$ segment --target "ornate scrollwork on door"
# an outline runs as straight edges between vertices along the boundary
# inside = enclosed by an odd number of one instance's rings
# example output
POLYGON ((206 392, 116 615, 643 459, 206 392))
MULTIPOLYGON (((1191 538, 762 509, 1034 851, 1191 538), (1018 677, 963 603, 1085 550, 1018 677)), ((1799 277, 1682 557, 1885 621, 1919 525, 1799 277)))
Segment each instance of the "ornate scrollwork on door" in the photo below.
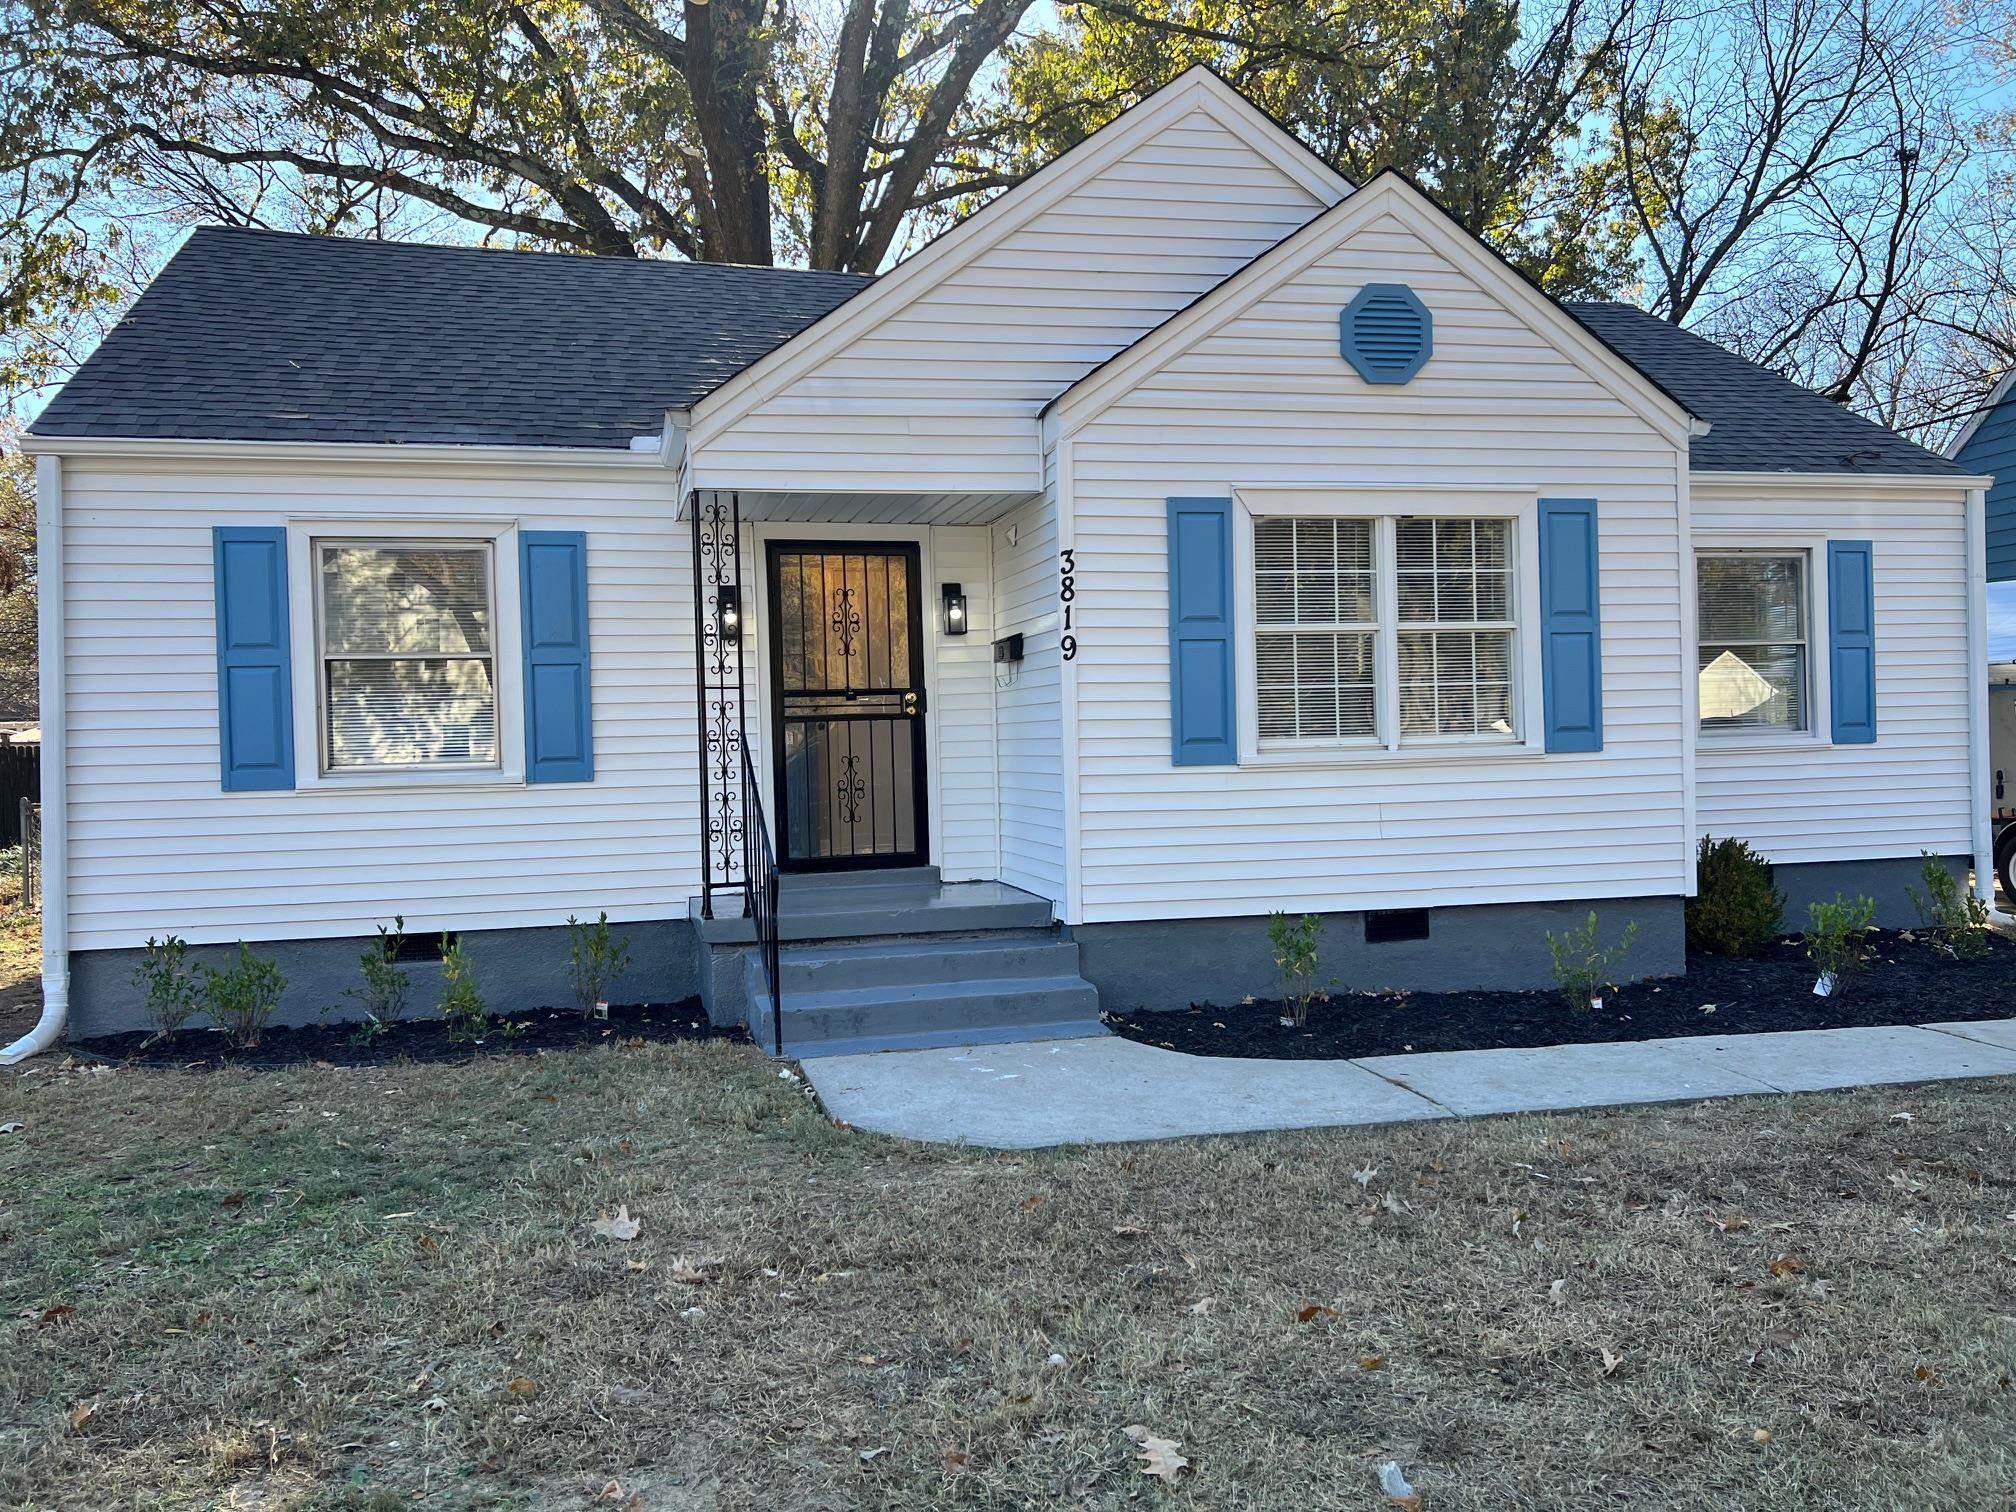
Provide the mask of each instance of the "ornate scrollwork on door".
POLYGON ((838 815, 841 821, 850 826, 858 825, 861 817, 861 806, 866 794, 866 784, 861 774, 858 756, 850 753, 842 759, 840 776, 836 784, 838 815))
POLYGON ((844 585, 834 591, 831 625, 838 638, 838 650, 842 660, 852 658, 861 626, 861 615, 854 602, 855 589, 850 585, 844 585))

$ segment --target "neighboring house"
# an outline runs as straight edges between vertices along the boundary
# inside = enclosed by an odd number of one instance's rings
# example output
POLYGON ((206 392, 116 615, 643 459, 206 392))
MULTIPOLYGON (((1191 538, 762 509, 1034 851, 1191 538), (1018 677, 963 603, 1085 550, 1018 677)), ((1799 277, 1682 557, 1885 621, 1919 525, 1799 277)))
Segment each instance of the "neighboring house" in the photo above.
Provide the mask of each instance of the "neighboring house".
POLYGON ((1948 448, 1948 455, 1962 468, 1994 478, 1986 498, 1986 571, 1989 582, 2016 581, 2016 399, 2010 392, 2016 380, 2016 368, 1999 379, 1983 404, 1969 419, 1948 448))
POLYGON ((463 932, 494 1007, 564 999, 565 916, 607 910, 638 948, 625 997, 706 995, 716 1014, 775 1030, 742 883, 766 906, 769 852, 785 870, 777 917, 787 1050, 1097 1031, 1095 1011, 1271 993, 1270 910, 1326 915, 1323 973, 1340 989, 1544 983, 1547 932, 1598 912, 1606 935, 1639 921, 1632 974, 1677 971, 1698 838, 1743 835, 1774 860, 1798 922, 1810 897, 1869 890, 1894 921, 1924 849, 1966 867, 1984 852, 1978 476, 1634 308, 1554 303, 1397 174, 1354 189, 1211 74, 1191 71, 880 278, 198 231, 36 424, 45 542, 44 730, 58 752, 46 805, 48 992, 79 1034, 135 1024, 134 957, 149 934, 253 943, 283 964, 294 1016, 338 1004, 373 925, 403 913, 411 935, 463 932))

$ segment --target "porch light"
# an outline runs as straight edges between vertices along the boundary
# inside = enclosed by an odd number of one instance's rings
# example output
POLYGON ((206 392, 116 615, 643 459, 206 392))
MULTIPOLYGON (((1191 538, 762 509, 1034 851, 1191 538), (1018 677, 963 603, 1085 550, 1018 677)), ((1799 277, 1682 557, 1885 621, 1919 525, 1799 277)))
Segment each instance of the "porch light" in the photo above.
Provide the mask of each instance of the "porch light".
POLYGON ((941 586, 944 620, 944 631, 949 636, 962 636, 968 633, 967 601, 959 582, 947 582, 941 586))
POLYGON ((717 591, 717 627, 720 640, 725 644, 739 644, 741 628, 741 613, 739 585, 721 585, 717 591))

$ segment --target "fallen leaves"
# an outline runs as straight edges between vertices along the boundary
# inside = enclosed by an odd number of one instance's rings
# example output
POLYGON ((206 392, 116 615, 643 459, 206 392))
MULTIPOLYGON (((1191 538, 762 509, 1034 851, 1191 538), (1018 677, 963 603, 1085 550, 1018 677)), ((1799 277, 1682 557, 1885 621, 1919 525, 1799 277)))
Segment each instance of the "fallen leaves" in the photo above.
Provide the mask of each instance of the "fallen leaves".
POLYGON ((1602 1378, 1607 1378, 1614 1375, 1623 1362, 1622 1357, 1615 1354, 1607 1347, 1600 1347, 1601 1367, 1598 1375, 1602 1378))
POLYGON ((693 1258, 682 1255, 675 1257, 671 1263, 670 1271, 673 1281, 689 1285, 701 1285, 711 1280, 720 1263, 717 1259, 693 1258))
POLYGON ((1739 1232, 1750 1228, 1750 1221, 1747 1217, 1737 1214, 1730 1214, 1724 1217, 1709 1216, 1707 1222, 1723 1234, 1739 1232))
POLYGON ((1808 1269, 1805 1260, 1793 1252, 1787 1251, 1774 1258, 1769 1265, 1769 1274, 1774 1278, 1780 1278, 1801 1273, 1808 1269))
POLYGON ((77 1404, 67 1416, 69 1430, 73 1433, 81 1434, 87 1425, 96 1414, 98 1405, 96 1400, 77 1404))
POLYGON ((1388 1361, 1384 1354, 1368 1354, 1360 1356, 1357 1363, 1361 1370, 1370 1372, 1382 1370, 1388 1361))
POLYGON ((510 1395, 524 1399, 528 1399, 536 1395, 537 1388, 535 1382, 527 1377, 520 1376, 512 1379, 506 1384, 506 1390, 510 1395))
POLYGON ((1307 1324, 1321 1318, 1339 1318, 1341 1314, 1338 1309, 1322 1304, 1309 1303, 1303 1306, 1297 1313, 1298 1323, 1307 1324))
POLYGON ((1565 1291, 1567 1284, 1567 1278, 1555 1278, 1549 1285, 1548 1296, 1551 1303, 1557 1307, 1564 1305, 1566 1300, 1565 1291))
POLYGON ((1181 1441, 1157 1437, 1145 1425, 1135 1424, 1123 1428, 1123 1433, 1137 1445, 1137 1457, 1142 1460, 1141 1473, 1173 1483, 1190 1463, 1180 1452, 1181 1441))
POLYGON ((40 1315, 39 1326, 49 1326, 62 1323, 75 1316, 76 1308, 70 1304, 58 1304, 47 1309, 40 1315))
POLYGON ((617 1241, 631 1241, 637 1238, 641 1230, 641 1219, 632 1217, 628 1212, 627 1205, 619 1205, 616 1215, 612 1218, 605 1210, 591 1225, 594 1234, 617 1241))

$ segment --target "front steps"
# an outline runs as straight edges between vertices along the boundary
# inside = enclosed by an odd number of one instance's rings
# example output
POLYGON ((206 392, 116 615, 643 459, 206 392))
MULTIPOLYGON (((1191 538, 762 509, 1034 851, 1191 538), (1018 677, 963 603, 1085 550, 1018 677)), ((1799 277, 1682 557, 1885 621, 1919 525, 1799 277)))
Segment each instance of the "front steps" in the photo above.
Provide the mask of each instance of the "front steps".
MULTIPOLYGON (((934 867, 901 871, 786 878, 780 890, 779 924, 784 1056, 798 1058, 872 1051, 987 1044, 1102 1034, 1096 990, 1078 974, 1077 946, 1052 922, 1050 902, 995 882, 942 884, 934 867)), ((741 964, 750 1036, 761 1048, 774 1054, 775 1028, 760 959, 745 948, 741 964)), ((715 946, 740 944, 754 938, 747 919, 702 922, 702 938, 715 946)))

